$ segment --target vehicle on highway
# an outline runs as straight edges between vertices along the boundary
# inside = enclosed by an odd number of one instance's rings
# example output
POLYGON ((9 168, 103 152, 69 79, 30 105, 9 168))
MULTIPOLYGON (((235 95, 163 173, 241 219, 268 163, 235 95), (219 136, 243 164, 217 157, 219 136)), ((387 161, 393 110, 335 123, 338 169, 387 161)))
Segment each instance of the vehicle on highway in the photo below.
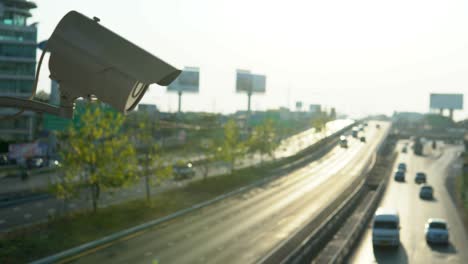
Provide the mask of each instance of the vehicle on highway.
POLYGON ((376 128, 379 129, 380 129, 380 124, 376 124, 376 128))
POLYGON ((433 187, 427 184, 423 184, 425 185, 421 186, 419 196, 421 197, 419 198, 430 200, 428 199, 433 199, 433 187))
POLYGON ((360 139, 360 141, 365 143, 366 141, 366 137, 365 136, 361 136, 360 139))
POLYGON ((342 148, 347 148, 348 146, 348 141, 346 136, 340 136, 340 138, 339 143, 342 148))
POLYGON ((398 170, 400 170, 404 172, 406 172, 407 168, 407 167, 406 163, 399 163, 398 166, 398 170))
POLYGON ((402 148, 402 153, 407 153, 407 147, 406 146, 402 148))
POLYGON ((353 127, 351 132, 352 136, 352 137, 356 138, 358 137, 359 129, 358 127, 353 127))
POLYGON ((192 178, 195 176, 195 171, 193 168, 193 164, 190 162, 186 162, 188 163, 179 163, 173 166, 174 179, 176 180, 180 180, 192 178))
POLYGON ((34 157, 32 158, 28 158, 26 161, 26 167, 29 169, 36 168, 40 168, 46 165, 43 159, 39 157, 34 157))
POLYGON ((435 243, 448 244, 449 242, 449 230, 447 223, 444 219, 430 218, 426 221, 425 228, 425 234, 426 242, 429 244, 435 243))
POLYGON ((417 172, 415 178, 415 182, 418 184, 422 183, 426 183, 427 179, 426 174, 423 172, 417 172))
POLYGON ((394 176, 394 180, 397 181, 404 182, 405 180, 405 172, 401 170, 399 170, 395 172, 394 176))
POLYGON ((372 230, 372 242, 373 246, 387 246, 398 247, 400 243, 400 239, 399 233, 400 229, 398 212, 394 209, 378 208, 374 216, 372 230))

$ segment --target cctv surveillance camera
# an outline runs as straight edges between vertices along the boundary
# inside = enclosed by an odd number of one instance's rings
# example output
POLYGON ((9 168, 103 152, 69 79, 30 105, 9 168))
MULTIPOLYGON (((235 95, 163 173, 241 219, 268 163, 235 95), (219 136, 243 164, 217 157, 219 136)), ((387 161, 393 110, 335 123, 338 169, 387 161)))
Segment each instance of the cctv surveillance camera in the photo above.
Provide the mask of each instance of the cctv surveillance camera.
POLYGON ((163 86, 167 86, 182 72, 156 57, 99 24, 98 18, 93 20, 75 11, 71 11, 62 18, 47 43, 46 49, 51 53, 49 61, 50 77, 60 84, 62 106, 72 106, 75 99, 79 97, 87 98, 91 96, 95 96, 102 101, 107 103, 124 113, 134 109, 152 83, 156 83, 163 86))

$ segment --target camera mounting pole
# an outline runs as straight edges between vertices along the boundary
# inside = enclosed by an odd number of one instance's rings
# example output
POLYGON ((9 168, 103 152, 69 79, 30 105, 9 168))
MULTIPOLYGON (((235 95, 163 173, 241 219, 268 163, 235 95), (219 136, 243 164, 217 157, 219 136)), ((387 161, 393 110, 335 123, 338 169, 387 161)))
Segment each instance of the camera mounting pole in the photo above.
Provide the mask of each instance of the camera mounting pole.
POLYGON ((63 106, 58 107, 45 103, 28 99, 12 97, 4 96, 0 96, 0 107, 4 107, 19 108, 36 112, 46 113, 58 116, 65 118, 69 118, 69 119, 73 117, 73 104, 70 106, 63 106))

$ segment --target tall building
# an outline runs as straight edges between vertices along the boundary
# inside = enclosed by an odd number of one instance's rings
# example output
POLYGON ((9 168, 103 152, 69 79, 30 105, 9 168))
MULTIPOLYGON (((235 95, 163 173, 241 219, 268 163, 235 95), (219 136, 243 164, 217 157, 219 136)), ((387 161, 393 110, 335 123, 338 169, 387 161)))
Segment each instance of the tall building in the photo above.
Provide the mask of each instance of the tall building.
MULTIPOLYGON (((25 98, 30 97, 35 77, 37 34, 36 24, 27 25, 27 20, 31 15, 30 10, 37 7, 35 3, 27 0, 0 0, 0 96, 9 96, 25 98)), ((14 119, 0 120, 0 140, 7 141, 29 141, 33 139, 35 114, 32 112, 25 112, 19 117, 14 119)), ((16 113, 19 110, 13 109, 0 108, 0 117, 16 113)))

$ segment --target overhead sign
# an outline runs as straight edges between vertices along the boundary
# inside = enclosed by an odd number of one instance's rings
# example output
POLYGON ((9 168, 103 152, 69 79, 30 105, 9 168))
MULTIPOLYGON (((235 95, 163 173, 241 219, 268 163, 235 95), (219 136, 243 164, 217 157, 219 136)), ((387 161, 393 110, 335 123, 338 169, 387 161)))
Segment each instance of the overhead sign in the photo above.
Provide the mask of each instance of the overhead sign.
POLYGON ((190 92, 195 93, 199 92, 199 68, 195 67, 185 67, 177 79, 176 79, 167 87, 167 91, 174 92, 190 92))
POLYGON ((431 94, 430 97, 430 108, 433 109, 450 109, 459 110, 463 109, 463 94, 431 94))
POLYGON ((237 70, 236 79, 236 91, 238 92, 257 93, 264 93, 266 89, 266 76, 264 75, 253 74, 249 71, 243 70, 237 70))

